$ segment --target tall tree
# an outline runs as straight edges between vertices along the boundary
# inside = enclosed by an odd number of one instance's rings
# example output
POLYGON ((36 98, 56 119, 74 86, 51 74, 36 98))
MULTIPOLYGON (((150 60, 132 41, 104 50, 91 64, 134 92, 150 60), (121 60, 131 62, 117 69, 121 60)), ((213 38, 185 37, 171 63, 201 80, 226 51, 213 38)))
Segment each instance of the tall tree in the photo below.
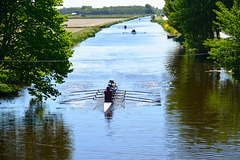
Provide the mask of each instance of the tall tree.
POLYGON ((220 26, 221 26, 222 32, 223 30, 226 34, 230 35, 230 38, 220 39, 211 39, 207 41, 206 41, 205 45, 210 46, 211 48, 210 55, 211 53, 212 58, 216 60, 216 62, 219 66, 224 67, 228 70, 231 70, 236 73, 240 73, 240 20, 240 4, 239 0, 235 0, 232 9, 230 9, 221 2, 218 2, 217 5, 219 7, 220 11, 214 11, 216 12, 218 21, 215 23, 220 26))
POLYGON ((219 9, 216 5, 216 1, 221 1, 229 7, 232 7, 233 0, 203 0, 199 1, 193 0, 165 0, 164 13, 169 19, 171 25, 184 35, 185 38, 184 45, 188 50, 193 51, 193 53, 198 52, 205 52, 209 50, 203 44, 206 39, 210 38, 214 38, 215 31, 218 35, 219 29, 218 31, 219 26, 213 23, 213 21, 217 21, 216 17, 216 13, 213 11, 219 9))
POLYGON ((145 6, 146 10, 146 14, 154 14, 155 13, 154 9, 150 4, 146 4, 145 6))
POLYGON ((11 81, 0 83, 6 83, 23 84, 29 86, 29 90, 31 94, 36 96, 41 99, 44 98, 48 98, 52 96, 58 96, 60 93, 54 87, 56 83, 63 83, 66 76, 72 71, 69 59, 73 52, 71 49, 71 34, 65 31, 63 26, 61 24, 66 21, 65 17, 63 16, 57 11, 56 6, 59 6, 62 2, 62 0, 37 0, 32 2, 29 0, 0 0, 0 24, 1 28, 0 33, 0 50, 1 70, 7 71, 7 75, 11 81))
POLYGON ((170 21, 175 28, 185 36, 185 40, 184 45, 187 49, 192 50, 196 52, 201 52, 205 51, 205 49, 203 43, 207 38, 213 38, 214 28, 215 27, 212 22, 215 18, 216 16, 214 12, 213 11, 216 7, 215 2, 211 0, 195 1, 197 0, 166 0, 166 1, 164 9, 166 14, 167 14, 170 21))

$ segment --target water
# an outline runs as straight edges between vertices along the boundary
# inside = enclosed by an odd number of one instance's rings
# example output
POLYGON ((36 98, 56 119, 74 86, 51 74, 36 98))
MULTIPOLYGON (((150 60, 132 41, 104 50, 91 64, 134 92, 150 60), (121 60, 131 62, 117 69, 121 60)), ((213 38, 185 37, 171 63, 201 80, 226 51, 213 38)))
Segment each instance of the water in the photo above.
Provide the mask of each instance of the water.
POLYGON ((205 72, 216 68, 215 66, 200 56, 196 57, 190 57, 182 55, 180 45, 172 40, 166 38, 166 34, 160 25, 150 22, 150 17, 146 17, 115 25, 101 31, 94 37, 86 40, 74 48, 75 52, 72 58, 74 72, 69 75, 64 84, 57 86, 63 94, 55 101, 49 100, 43 104, 36 102, 24 89, 20 97, 9 99, 2 99, 0 107, 0 159, 120 159, 232 159, 238 159, 240 148, 239 108, 240 100, 238 96, 240 92, 239 84, 234 82, 229 73, 213 73, 205 72), (109 79, 114 79, 118 84, 121 90, 152 92, 154 94, 139 94, 134 96, 142 98, 148 98, 157 101, 150 103, 126 100, 124 103, 116 102, 111 116, 103 116, 103 100, 79 100, 83 96, 88 96, 76 91, 101 89, 105 88, 109 79), (133 28, 138 32, 135 36, 130 33, 133 28), (127 30, 122 29, 124 25, 129 26, 127 30))

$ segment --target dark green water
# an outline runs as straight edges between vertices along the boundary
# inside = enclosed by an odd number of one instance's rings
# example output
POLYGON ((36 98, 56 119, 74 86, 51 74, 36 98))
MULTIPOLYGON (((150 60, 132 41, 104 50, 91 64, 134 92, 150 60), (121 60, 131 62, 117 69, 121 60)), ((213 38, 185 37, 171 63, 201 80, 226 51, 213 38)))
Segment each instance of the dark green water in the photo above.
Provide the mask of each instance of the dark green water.
POLYGON ((22 96, 11 99, 1 99, 0 110, 0 159, 112 159, 116 160, 131 159, 142 160, 154 159, 239 159, 240 155, 240 138, 239 111, 240 101, 239 94, 240 88, 237 82, 233 82, 230 73, 211 73, 207 72, 216 68, 202 56, 183 56, 178 43, 166 38, 166 34, 160 25, 150 22, 150 18, 146 17, 115 25, 100 32, 93 38, 88 39, 74 48, 75 52, 71 60, 75 69, 69 76, 64 84, 57 86, 63 95, 55 101, 49 100, 43 104, 37 103, 23 89, 22 96), (125 103, 115 102, 113 114, 108 117, 103 115, 103 99, 79 101, 80 96, 77 92, 83 90, 102 89, 106 87, 107 81, 112 78, 117 82, 121 90, 154 92, 151 94, 137 95, 142 98, 150 98, 160 102, 150 103, 125 100, 125 103), (133 27, 137 31, 136 35, 129 34, 133 27), (129 26, 127 30, 122 29, 124 25, 129 26), (69 103, 60 103, 64 101, 69 103))

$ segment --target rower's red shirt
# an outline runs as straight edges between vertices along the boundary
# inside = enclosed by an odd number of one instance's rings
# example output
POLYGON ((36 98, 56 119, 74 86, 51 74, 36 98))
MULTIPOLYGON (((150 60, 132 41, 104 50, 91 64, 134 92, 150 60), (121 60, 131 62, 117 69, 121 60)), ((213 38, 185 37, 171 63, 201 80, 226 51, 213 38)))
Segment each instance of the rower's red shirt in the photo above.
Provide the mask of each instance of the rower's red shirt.
POLYGON ((105 97, 105 101, 108 100, 112 100, 113 94, 112 90, 107 91, 107 90, 104 91, 105 97))

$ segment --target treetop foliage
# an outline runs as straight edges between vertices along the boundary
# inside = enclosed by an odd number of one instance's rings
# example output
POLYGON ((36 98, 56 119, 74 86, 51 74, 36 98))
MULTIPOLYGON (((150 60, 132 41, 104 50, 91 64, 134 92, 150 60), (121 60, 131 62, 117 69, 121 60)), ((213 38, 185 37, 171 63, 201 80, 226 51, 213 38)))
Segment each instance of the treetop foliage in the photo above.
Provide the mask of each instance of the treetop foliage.
POLYGON ((169 19, 169 23, 181 33, 184 37, 184 41, 183 43, 187 50, 194 53, 199 52, 206 52, 209 50, 204 45, 204 41, 208 39, 213 39, 215 34, 219 35, 219 26, 213 21, 217 21, 216 16, 217 16, 215 10, 219 10, 216 4, 217 1, 221 2, 230 8, 233 4, 233 0, 219 0, 215 1, 209 0, 198 1, 194 0, 165 0, 164 13, 169 19))
POLYGON ((56 8, 63 0, 37 0, 33 3, 29 0, 1 0, 0 5, 0 13, 1 11, 0 24, 1 28, 0 33, 0 61, 1 59, 0 70, 5 72, 10 81, 0 81, 0 83, 11 84, 23 84, 29 86, 30 93, 41 99, 59 95, 60 94, 54 87, 56 83, 63 83, 66 76, 72 71, 71 64, 68 60, 71 56, 73 52, 71 49, 71 34, 65 30, 61 24, 66 21, 65 17, 61 15, 56 8))
POLYGON ((230 9, 225 5, 221 2, 218 2, 217 5, 220 9, 215 11, 217 15, 217 21, 214 22, 218 25, 221 26, 221 30, 225 32, 226 34, 230 35, 230 38, 220 39, 210 39, 204 43, 206 44, 204 45, 212 47, 210 53, 213 59, 215 59, 217 64, 221 67, 225 67, 227 70, 231 70, 235 73, 240 73, 240 56, 239 58, 240 52, 240 4, 238 0, 234 0, 233 7, 230 9))

